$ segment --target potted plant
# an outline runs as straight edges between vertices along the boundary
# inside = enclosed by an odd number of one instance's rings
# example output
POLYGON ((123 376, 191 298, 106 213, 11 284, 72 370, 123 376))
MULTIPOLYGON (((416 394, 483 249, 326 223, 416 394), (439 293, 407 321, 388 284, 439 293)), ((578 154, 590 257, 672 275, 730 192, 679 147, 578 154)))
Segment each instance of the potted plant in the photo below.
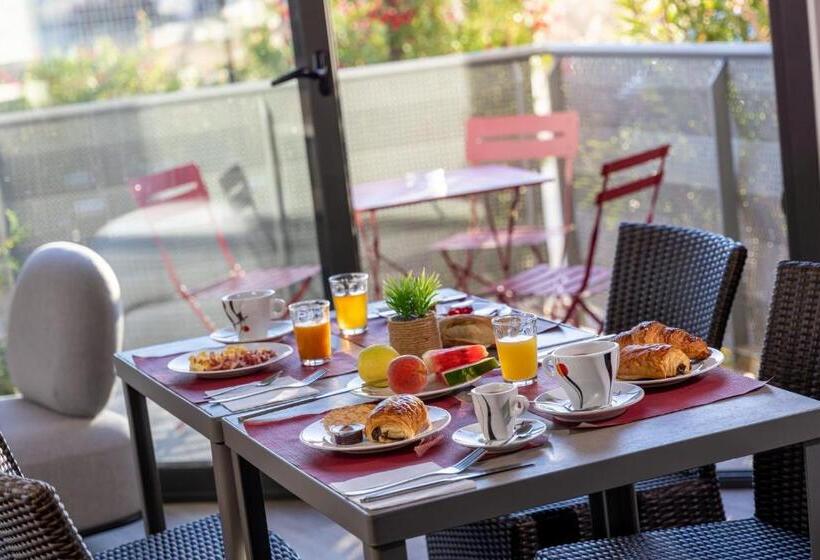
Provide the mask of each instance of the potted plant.
POLYGON ((386 279, 384 283, 385 304, 396 313, 387 322, 390 344, 400 354, 412 354, 420 357, 427 350, 441 348, 442 344, 434 308, 435 304, 434 299, 441 284, 437 273, 427 274, 424 270, 416 276, 411 272, 406 275, 386 279))

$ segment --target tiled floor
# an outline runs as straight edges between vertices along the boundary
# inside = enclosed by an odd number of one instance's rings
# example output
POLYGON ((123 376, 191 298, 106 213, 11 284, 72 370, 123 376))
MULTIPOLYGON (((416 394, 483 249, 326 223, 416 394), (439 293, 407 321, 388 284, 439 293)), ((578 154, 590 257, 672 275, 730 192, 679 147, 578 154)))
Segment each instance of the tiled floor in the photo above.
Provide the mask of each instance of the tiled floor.
MULTIPOLYGON (((360 543, 355 537, 299 500, 285 500, 269 501, 267 505, 268 523, 270 528, 282 536, 300 555, 304 560, 322 560, 331 558, 341 560, 357 560, 362 558, 360 543)), ((107 549, 122 543, 141 538, 143 534, 141 521, 87 538, 86 542, 93 552, 107 549)), ((181 524, 215 512, 215 503, 188 503, 184 504, 170 504, 165 508, 169 525, 181 524)), ((748 490, 727 490, 722 493, 728 519, 749 518, 753 512, 752 492, 748 490)), ((427 558, 424 538, 419 538, 409 541, 409 557, 413 560, 422 560, 427 558)))

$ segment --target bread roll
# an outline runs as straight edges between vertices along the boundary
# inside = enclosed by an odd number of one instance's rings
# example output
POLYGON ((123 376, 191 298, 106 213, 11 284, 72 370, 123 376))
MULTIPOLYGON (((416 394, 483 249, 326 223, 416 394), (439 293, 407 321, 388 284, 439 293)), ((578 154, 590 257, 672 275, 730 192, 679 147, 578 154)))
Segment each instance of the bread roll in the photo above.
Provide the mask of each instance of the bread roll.
POLYGON ((693 335, 682 329, 668 327, 657 321, 645 321, 631 329, 616 336, 615 340, 622 347, 638 344, 668 344, 682 351, 692 360, 702 360, 710 357, 710 351, 705 341, 698 337, 693 335))
POLYGON ((621 348, 618 373, 618 379, 624 380, 663 379, 689 373, 691 369, 691 361, 684 352, 668 344, 642 344, 640 345, 629 345, 621 348))
POLYGON ((492 346, 495 342, 491 319, 487 317, 472 315, 455 315, 442 318, 439 323, 439 328, 443 347, 447 348, 462 345, 480 344, 486 346, 492 346))
POLYGON ((429 427, 429 421, 426 407, 420 399, 412 395, 395 395, 384 400, 375 407, 367 420, 365 428, 365 434, 368 439, 375 442, 387 442, 405 440, 413 437, 429 427))

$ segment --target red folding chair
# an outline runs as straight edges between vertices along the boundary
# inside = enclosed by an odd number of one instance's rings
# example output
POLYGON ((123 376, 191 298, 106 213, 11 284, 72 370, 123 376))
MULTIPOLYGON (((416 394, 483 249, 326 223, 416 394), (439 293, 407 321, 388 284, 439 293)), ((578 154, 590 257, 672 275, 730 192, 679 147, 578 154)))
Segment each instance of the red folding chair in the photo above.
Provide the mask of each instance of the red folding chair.
MULTIPOLYGON (((515 161, 540 160, 551 156, 563 160, 563 217, 562 236, 572 229, 571 199, 574 161, 579 148, 579 120, 577 112, 555 112, 548 115, 514 115, 494 117, 472 117, 467 121, 466 158, 471 165, 515 161)), ((542 226, 516 225, 521 198, 521 187, 514 189, 513 199, 509 208, 506 228, 500 231, 496 226, 487 196, 483 196, 486 210, 486 226, 480 226, 476 199, 471 199, 471 215, 469 229, 435 243, 432 248, 439 251, 454 277, 456 287, 466 290, 468 281, 472 279, 492 288, 497 284, 474 271, 476 251, 492 249, 497 251, 502 277, 508 276, 511 268, 513 247, 530 247, 539 263, 545 261, 541 249, 550 233, 542 226), (452 251, 462 251, 467 254, 461 264, 450 255, 452 251)))
POLYGON ((129 181, 132 193, 148 222, 168 276, 179 296, 187 301, 196 315, 208 329, 216 329, 215 324, 203 311, 196 298, 219 297, 233 291, 264 289, 280 289, 299 284, 291 300, 300 299, 308 288, 313 276, 319 273, 320 267, 313 265, 279 267, 245 271, 237 261, 211 207, 207 188, 196 165, 190 163, 183 166, 138 178, 129 181), (182 281, 172 258, 155 223, 160 217, 172 218, 179 209, 179 202, 201 203, 206 210, 220 251, 227 267, 227 277, 216 282, 199 288, 190 288, 182 281))
POLYGON ((603 321, 586 302, 586 298, 605 291, 609 285, 610 269, 594 265, 595 257, 604 205, 609 202, 648 189, 653 190, 645 223, 652 223, 660 187, 663 179, 665 162, 670 146, 667 144, 633 155, 606 163, 601 167, 602 189, 595 199, 596 214, 584 265, 553 267, 542 263, 509 278, 498 286, 498 297, 506 302, 518 298, 540 296, 551 300, 550 316, 557 317, 564 308, 563 323, 572 319, 579 308, 585 311, 598 324, 599 330, 603 327, 603 321), (634 167, 648 164, 657 161, 657 169, 652 173, 616 186, 610 186, 612 175, 634 167))

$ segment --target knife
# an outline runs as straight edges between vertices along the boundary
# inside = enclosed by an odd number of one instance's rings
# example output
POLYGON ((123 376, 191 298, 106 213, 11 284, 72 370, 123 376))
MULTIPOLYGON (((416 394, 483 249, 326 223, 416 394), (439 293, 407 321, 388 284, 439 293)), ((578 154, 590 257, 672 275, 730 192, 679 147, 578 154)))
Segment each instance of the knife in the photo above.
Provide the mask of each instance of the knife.
POLYGON ((368 503, 398 496, 422 490, 436 487, 462 480, 476 479, 493 474, 510 471, 522 468, 533 466, 534 463, 521 464, 502 466, 471 473, 454 476, 449 478, 432 481, 393 490, 388 490, 367 495, 359 500, 362 503, 368 503))
POLYGON ((347 387, 329 392, 291 400, 277 404, 270 405, 271 401, 246 409, 245 412, 249 412, 238 417, 238 422, 243 423, 249 419, 264 415, 269 413, 312 402, 333 396, 348 393, 360 387, 354 386, 352 387, 347 387))

